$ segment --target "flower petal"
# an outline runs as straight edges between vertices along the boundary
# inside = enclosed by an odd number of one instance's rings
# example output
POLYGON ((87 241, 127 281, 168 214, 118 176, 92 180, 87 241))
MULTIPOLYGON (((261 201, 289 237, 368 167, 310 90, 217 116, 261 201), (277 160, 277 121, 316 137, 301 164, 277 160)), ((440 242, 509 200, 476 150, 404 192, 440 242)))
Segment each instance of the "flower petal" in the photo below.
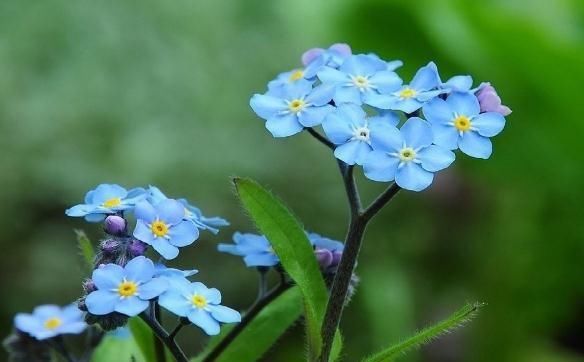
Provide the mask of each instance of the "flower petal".
POLYGON ((165 292, 168 287, 169 283, 165 280, 161 278, 155 278, 139 286, 139 298, 145 300, 149 300, 154 298, 160 295, 165 292))
POLYGON ((163 257, 168 260, 174 259, 178 256, 179 252, 178 248, 170 244, 167 239, 161 238, 155 238, 151 240, 150 245, 163 257))
POLYGON ((451 125, 445 125, 436 123, 432 123, 432 130, 434 143, 438 145, 446 148, 452 150, 458 148, 458 144, 459 134, 455 127, 451 125))
POLYGON ((306 102, 316 106, 321 106, 329 103, 332 99, 335 93, 336 88, 334 84, 321 84, 313 89, 310 93, 306 98, 306 102))
POLYGON ((193 323, 205 331, 209 335, 215 335, 219 334, 220 330, 220 325, 216 320, 211 317, 210 313, 207 312, 201 309, 196 308, 190 311, 188 315, 188 319, 193 323))
POLYGON ((410 87, 418 91, 427 90, 438 87, 440 82, 437 70, 435 65, 432 61, 425 66, 418 70, 410 84, 410 87))
POLYGON ((141 299, 137 297, 127 297, 122 299, 117 303, 115 307, 115 311, 131 317, 136 316, 148 308, 149 302, 141 299))
POLYGON ((453 92, 447 97, 446 101, 450 107, 452 111, 453 111, 460 115, 464 115, 468 117, 473 117, 479 114, 480 110, 480 106, 477 98, 473 94, 467 93, 453 92))
POLYGON ((365 175, 369 180, 384 182, 393 181, 395 178, 395 174, 400 160, 396 157, 392 157, 385 152, 377 151, 372 151, 367 157, 363 167, 365 175))
POLYGON ((235 310, 225 306, 219 305, 208 306, 213 318, 220 322, 225 323, 236 323, 241 321, 241 314, 235 310))
POLYGON ((247 267, 251 267, 264 266, 268 267, 278 265, 279 261, 278 257, 272 253, 264 252, 260 253, 248 254, 244 256, 244 261, 247 267))
POLYGON ((152 240, 156 238, 152 232, 151 228, 149 228, 143 220, 139 219, 136 223, 136 227, 133 233, 133 236, 139 240, 147 244, 152 244, 152 240))
POLYGON ((353 131, 351 126, 351 122, 345 118, 344 114, 338 111, 329 114, 325 119, 322 124, 323 129, 328 139, 335 144, 342 144, 348 141, 353 135, 353 131))
POLYGON ((340 105, 340 104, 349 103, 360 105, 362 104, 362 94, 360 90, 356 87, 351 85, 347 86, 341 85, 336 88, 335 96, 333 97, 335 104, 340 105))
POLYGON ((92 292, 86 297, 85 302, 89 313, 96 315, 103 315, 108 314, 114 311, 117 303, 119 300, 119 296, 117 293, 107 290, 98 290, 92 292))
POLYGON ((321 124, 327 115, 331 113, 334 109, 334 107, 327 104, 327 105, 315 107, 306 107, 303 111, 299 113, 298 118, 299 123, 305 127, 313 127, 321 124))
POLYGON ((401 187, 408 190, 415 191, 420 191, 428 187, 432 183, 433 179, 433 173, 424 170, 421 166, 417 164, 412 162, 408 162, 401 167, 399 167, 396 173, 396 183, 401 187))
POLYGON ((386 70, 375 73, 368 81, 376 88, 379 93, 389 93, 398 90, 401 86, 403 82, 402 80, 395 72, 386 70))
POLYGON ((432 145, 421 150, 417 153, 417 157, 421 162, 422 167, 427 171, 432 172, 436 172, 446 168, 455 160, 455 154, 451 151, 445 148, 436 145, 432 145))
POLYGON ((488 159, 492 153, 492 144, 489 138, 484 137, 473 131, 469 131, 464 133, 458 143, 460 150, 464 153, 472 157, 484 159, 488 159))
POLYGON ((117 288, 119 284, 123 280, 124 276, 124 270, 121 266, 114 264, 106 264, 95 269, 92 274, 92 280, 98 289, 108 290, 110 289, 117 288))
POLYGON ((166 199, 157 204, 155 208, 157 212, 157 216, 163 221, 170 225, 174 225, 182 221, 185 214, 185 209, 183 205, 179 202, 175 200, 171 199, 166 199))
POLYGON ((317 73, 317 77, 321 80, 322 83, 341 83, 346 82, 350 79, 346 74, 338 70, 328 67, 324 67, 317 73))
POLYGON ((173 245, 179 247, 183 247, 191 244, 198 239, 199 235, 199 231, 193 223, 189 221, 182 221, 169 229, 169 235, 170 237, 169 242, 173 245))
POLYGON ((252 109, 259 117, 267 120, 286 108, 286 104, 284 100, 270 95, 265 95, 255 94, 250 100, 250 105, 252 109))
POLYGON ((150 223, 155 220, 156 216, 156 210, 150 202, 146 201, 142 201, 138 203, 137 202, 134 212, 135 217, 140 220, 144 220, 146 223, 150 223))
POLYGON ((177 315, 177 316, 186 317, 192 308, 192 305, 188 299, 184 296, 182 292, 176 289, 171 289, 159 296, 158 303, 164 308, 177 315))
POLYGON ((432 130, 430 124, 422 119, 417 117, 412 117, 406 121, 400 130, 403 137, 407 146, 416 149, 420 147, 426 147, 432 144, 433 138, 432 130))
POLYGON ((348 142, 337 147, 334 152, 335 157, 350 165, 357 164, 361 165, 364 161, 367 154, 373 149, 367 143, 359 140, 353 140, 348 142))
POLYGON ((288 114, 274 116, 268 119, 265 125, 268 130, 275 137, 286 137, 291 136, 298 133, 302 131, 304 127, 299 123, 296 115, 292 113, 286 113, 288 114))
POLYGON ((498 135, 503 129, 505 125, 505 118, 500 113, 490 112, 479 114, 479 115, 472 119, 472 124, 473 128, 476 128, 478 133, 482 136, 487 137, 492 137, 498 135))
POLYGON ((154 264, 151 260, 143 256, 138 256, 129 261, 124 268, 125 274, 126 279, 139 283, 143 283, 151 280, 155 272, 154 264))
POLYGON ((454 117, 454 113, 447 102, 439 98, 435 98, 427 103, 423 107, 423 113, 425 117, 430 123, 445 124, 450 123, 454 117))
POLYGON ((369 123, 371 147, 375 150, 390 152, 397 152, 403 145, 404 140, 399 130, 394 126, 384 120, 380 120, 375 118, 371 118, 369 123))

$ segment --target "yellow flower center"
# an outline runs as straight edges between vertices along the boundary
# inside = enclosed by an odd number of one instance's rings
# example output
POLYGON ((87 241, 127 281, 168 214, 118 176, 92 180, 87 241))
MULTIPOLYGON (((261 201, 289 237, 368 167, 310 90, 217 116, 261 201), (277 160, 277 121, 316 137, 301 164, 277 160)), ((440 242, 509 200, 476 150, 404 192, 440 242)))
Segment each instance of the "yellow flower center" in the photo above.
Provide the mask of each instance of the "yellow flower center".
POLYGON ((124 280, 123 282, 119 284, 118 289, 118 294, 122 297, 129 297, 133 296, 137 293, 138 287, 138 286, 135 282, 129 281, 124 280))
POLYGON ((304 72, 301 70, 296 70, 292 72, 289 77, 289 80, 293 82, 301 79, 304 77, 304 72))
POLYGON ((353 78, 353 82, 355 86, 361 89, 364 89, 369 88, 369 82, 367 78, 362 76, 357 76, 353 78))
POLYGON ((413 89, 408 87, 405 87, 399 94, 399 96, 404 99, 408 99, 413 97, 416 96, 417 92, 413 89))
POLYGON ((205 297, 197 294, 198 295, 193 295, 191 299, 191 303, 194 304, 192 305, 198 308, 202 308, 206 307, 207 303, 207 301, 205 297))
POLYGON ((102 206, 106 208, 111 208, 119 206, 121 203, 121 198, 117 197, 116 197, 108 199, 104 202, 103 202, 102 206))
POLYGON ((469 130, 471 127, 471 121, 468 117, 463 115, 460 115, 455 118, 453 122, 456 129, 463 132, 469 130))
POLYGON ((151 229, 152 233, 158 237, 164 237, 168 232, 168 227, 163 221, 157 220, 151 224, 151 229))
POLYGON ((399 155, 400 160, 404 162, 408 162, 414 160, 416 156, 416 153, 414 149, 409 147, 401 149, 399 155))
POLYGON ((62 320, 61 319, 56 317, 52 317, 52 318, 47 319, 44 324, 45 329, 51 330, 55 329, 61 325, 62 324, 62 320))
POLYGON ((301 111, 304 107, 306 103, 303 100, 299 99, 295 99, 290 102, 288 106, 290 111, 294 113, 297 113, 301 111))

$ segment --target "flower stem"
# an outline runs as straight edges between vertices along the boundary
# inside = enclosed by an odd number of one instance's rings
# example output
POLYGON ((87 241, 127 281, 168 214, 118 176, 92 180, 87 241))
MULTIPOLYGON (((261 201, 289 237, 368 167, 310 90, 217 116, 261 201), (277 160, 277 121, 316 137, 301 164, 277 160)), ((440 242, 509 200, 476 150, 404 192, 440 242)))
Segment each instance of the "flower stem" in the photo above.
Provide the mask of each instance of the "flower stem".
POLYGON ((142 320, 146 322, 156 336, 170 351, 177 362, 188 362, 188 358, 182 350, 174 340, 168 333, 160 324, 156 319, 152 318, 151 313, 143 312, 139 315, 142 320))

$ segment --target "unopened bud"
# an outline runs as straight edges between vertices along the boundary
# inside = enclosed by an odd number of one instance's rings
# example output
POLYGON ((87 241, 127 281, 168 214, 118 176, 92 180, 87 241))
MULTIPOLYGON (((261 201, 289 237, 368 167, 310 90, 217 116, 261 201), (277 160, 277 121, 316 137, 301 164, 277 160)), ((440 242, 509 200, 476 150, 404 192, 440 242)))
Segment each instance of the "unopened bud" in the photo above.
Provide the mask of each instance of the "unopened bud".
POLYGON ((332 264, 333 260, 333 255, 329 250, 323 249, 316 249, 314 252, 317 260, 321 268, 321 269, 325 270, 332 264))
POLYGON ((145 254, 148 245, 136 239, 133 239, 130 243, 128 247, 128 252, 134 257, 140 256, 145 254))
POLYGON ((126 229, 126 223, 125 219, 119 216, 115 215, 111 215, 107 217, 106 218, 104 222, 104 227, 106 232, 111 235, 120 235, 124 233, 126 229))

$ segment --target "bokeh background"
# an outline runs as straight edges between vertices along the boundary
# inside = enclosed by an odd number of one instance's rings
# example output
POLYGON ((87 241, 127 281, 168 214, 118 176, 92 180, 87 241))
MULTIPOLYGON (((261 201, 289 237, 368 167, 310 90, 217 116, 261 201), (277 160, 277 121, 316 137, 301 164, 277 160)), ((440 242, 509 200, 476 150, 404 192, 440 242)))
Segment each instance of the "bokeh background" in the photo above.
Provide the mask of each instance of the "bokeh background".
MULTIPOLYGON (((406 80, 431 59, 436 61, 444 79, 455 74, 472 74, 476 81, 491 81, 513 111, 505 131, 495 139, 495 153, 488 162, 460 156, 455 165, 439 175, 431 190, 421 193, 402 192, 369 228, 358 268, 362 281, 342 323, 346 344, 346 361, 354 361, 457 309, 466 301, 482 300, 489 305, 472 325, 402 359, 406 361, 466 361, 567 362, 584 360, 584 212, 584 160, 582 107, 584 76, 584 2, 577 0, 509 0, 329 1, 297 0, 137 1, 1 0, 0 13, 0 330, 2 337, 10 332, 12 315, 43 303, 67 303, 79 296, 82 273, 72 228, 84 228, 94 241, 101 237, 99 226, 64 217, 64 208, 81 201, 85 192, 101 182, 114 182, 130 187, 155 183, 171 196, 186 196, 210 215, 222 215, 233 224, 216 237, 206 233, 196 246, 185 250, 173 265, 200 268, 199 280, 222 289, 225 303, 243 309, 256 297, 256 275, 237 258, 215 252, 217 242, 229 240, 233 231, 254 231, 235 199, 229 176, 251 176, 282 197, 311 230, 339 239, 344 236, 347 214, 343 190, 334 160, 326 149, 306 135, 275 141, 249 109, 248 99, 278 73, 296 67, 304 49, 347 41, 356 52, 375 52, 387 59, 402 59, 405 63, 399 74, 406 80)), ((302 329, 296 326, 270 352, 265 361, 301 361, 303 354, 302 329)), ((192 355, 203 345, 205 339, 193 328, 182 337, 192 355)), ((359 178, 364 198, 372 198, 385 186, 359 178)))

